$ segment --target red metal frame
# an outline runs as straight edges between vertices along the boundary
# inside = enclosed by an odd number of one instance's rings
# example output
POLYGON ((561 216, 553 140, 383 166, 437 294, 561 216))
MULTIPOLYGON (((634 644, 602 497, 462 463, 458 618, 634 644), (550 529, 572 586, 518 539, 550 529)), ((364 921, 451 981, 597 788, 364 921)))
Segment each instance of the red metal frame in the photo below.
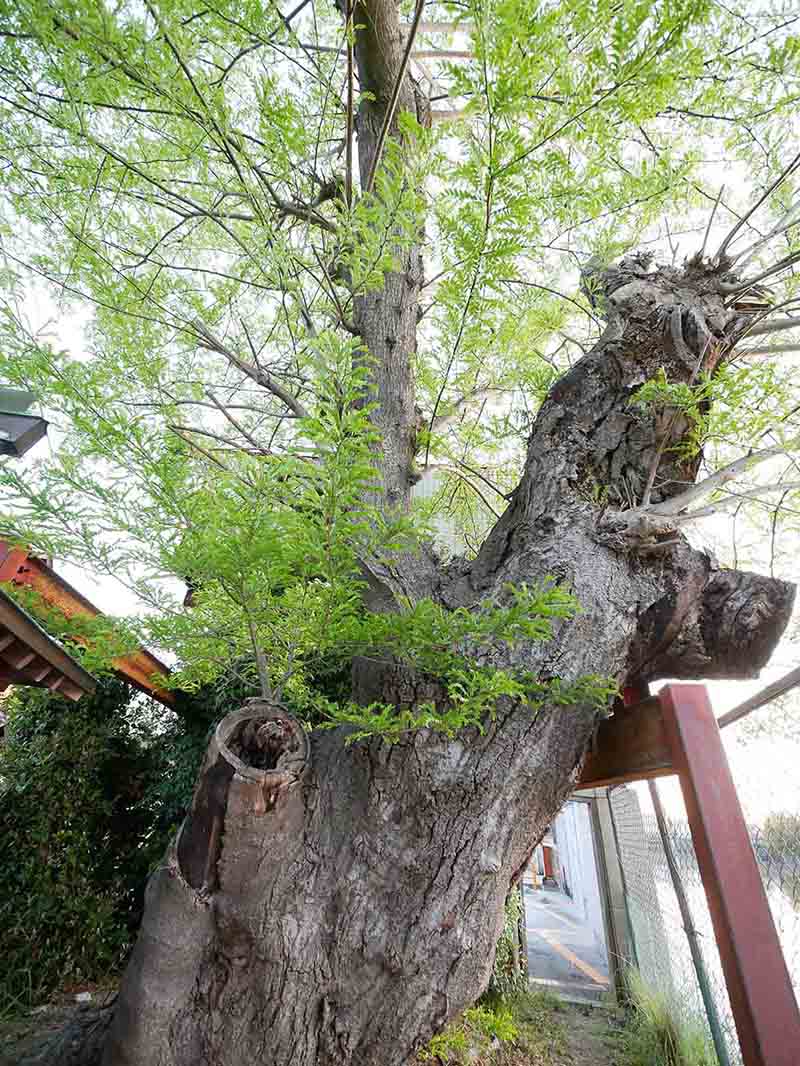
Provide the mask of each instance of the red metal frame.
POLYGON ((797 1066, 800 1062, 800 1013, 721 739, 719 728, 704 684, 667 685, 659 694, 663 714, 664 732, 681 785, 698 862, 714 928, 745 1066, 797 1066))
POLYGON ((800 1013, 724 749, 719 728, 704 684, 667 685, 656 698, 648 696, 647 689, 626 690, 624 702, 599 728, 595 748, 586 756, 577 788, 586 788, 675 774, 679 776, 697 858, 713 924, 745 1066, 800 1066, 800 1013))

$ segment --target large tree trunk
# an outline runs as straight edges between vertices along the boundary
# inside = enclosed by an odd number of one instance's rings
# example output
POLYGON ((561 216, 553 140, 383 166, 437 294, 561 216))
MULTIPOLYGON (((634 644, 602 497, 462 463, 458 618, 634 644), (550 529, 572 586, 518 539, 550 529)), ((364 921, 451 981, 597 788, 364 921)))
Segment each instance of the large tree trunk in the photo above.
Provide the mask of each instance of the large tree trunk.
MULTIPOLYGON (((221 724, 197 786, 193 812, 150 887, 144 924, 125 978, 105 1060, 107 1066, 402 1066, 432 1033, 479 994, 487 982, 508 886, 566 796, 593 730, 594 714, 585 708, 503 706, 484 736, 472 731, 451 740, 424 731, 393 746, 377 740, 348 745, 346 730, 312 733, 308 742, 284 711, 256 701, 221 724)), ((655 461, 661 469, 651 498, 660 505, 682 489, 670 460, 661 465, 664 419, 629 404, 634 389, 662 365, 673 380, 689 380, 699 361, 712 367, 732 344, 742 323, 722 306, 716 275, 700 266, 653 271, 636 258, 604 275, 609 325, 597 347, 556 384, 536 419, 521 485, 477 557, 437 571, 430 559, 371 570, 382 607, 397 587, 427 592, 452 608, 502 596, 506 583, 557 577, 577 593, 582 613, 561 625, 548 644, 480 650, 484 658, 571 680, 593 671, 624 683, 666 676, 751 677, 762 667, 789 617, 794 589, 780 581, 723 569, 637 505, 655 461)), ((400 665, 382 668, 354 662, 354 696, 366 702, 378 698, 408 704, 435 695, 435 683, 415 678, 400 665)))
MULTIPOLYGON (((352 1063, 386 1066, 407 1062, 416 1047, 471 1001, 488 980, 509 883, 531 850, 531 843, 569 792, 569 768, 577 763, 593 720, 589 713, 548 711, 535 717, 521 709, 507 708, 487 736, 468 735, 453 741, 421 733, 393 747, 376 741, 345 747, 341 731, 313 734, 308 767, 293 786, 275 794, 267 770, 259 780, 228 774, 216 751, 198 787, 220 796, 224 827, 211 885, 201 890, 213 819, 204 818, 205 801, 200 798, 182 833, 192 832, 192 846, 174 848, 150 885, 146 917, 124 984, 106 1061, 117 1066, 256 1066, 331 1066, 352 1063)), ((245 713, 270 715, 270 708, 254 702, 245 713)))

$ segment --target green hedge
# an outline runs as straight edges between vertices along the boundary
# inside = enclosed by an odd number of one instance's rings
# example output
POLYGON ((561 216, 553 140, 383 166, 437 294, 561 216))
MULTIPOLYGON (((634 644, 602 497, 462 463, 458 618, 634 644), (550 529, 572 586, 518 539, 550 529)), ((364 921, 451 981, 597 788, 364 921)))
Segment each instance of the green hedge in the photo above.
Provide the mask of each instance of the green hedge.
POLYGON ((72 703, 39 690, 17 689, 4 707, 9 715, 5 742, 0 745, 0 943, 0 1009, 30 1006, 59 983, 97 979, 120 964, 137 921, 148 868, 162 845, 159 812, 147 796, 158 762, 152 740, 129 713, 133 692, 118 680, 104 680, 94 696, 72 703))

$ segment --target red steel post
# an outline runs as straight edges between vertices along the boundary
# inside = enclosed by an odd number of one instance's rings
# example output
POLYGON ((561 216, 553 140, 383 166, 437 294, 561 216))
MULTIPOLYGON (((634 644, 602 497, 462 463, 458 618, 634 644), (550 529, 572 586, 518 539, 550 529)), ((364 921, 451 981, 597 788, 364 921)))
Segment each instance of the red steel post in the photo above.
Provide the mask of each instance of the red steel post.
POLYGON ((719 729, 704 684, 667 685, 660 693, 665 733, 680 780, 697 857, 721 959, 745 1066, 798 1066, 800 1062, 800 1014, 720 735, 719 729))

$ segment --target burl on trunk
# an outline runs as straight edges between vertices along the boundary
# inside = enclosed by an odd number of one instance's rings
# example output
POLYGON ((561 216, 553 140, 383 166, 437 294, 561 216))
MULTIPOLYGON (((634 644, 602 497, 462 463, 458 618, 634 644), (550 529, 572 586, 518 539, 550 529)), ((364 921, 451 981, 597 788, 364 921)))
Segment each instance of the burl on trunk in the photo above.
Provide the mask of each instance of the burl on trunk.
MULTIPOLYGON (((507 889, 571 787, 596 722, 588 708, 501 706, 491 728, 450 739, 422 731, 393 746, 377 740, 348 745, 345 729, 305 734, 282 708, 255 700, 223 720, 212 742, 186 823, 149 888, 144 924, 122 988, 103 1062, 111 1066, 403 1066, 422 1043, 481 992, 488 979, 507 889)), ((698 459, 680 461, 671 446, 687 432, 681 421, 630 403, 637 388, 663 366, 671 381, 686 381, 726 359, 744 324, 724 303, 720 270, 696 261, 677 271, 634 257, 602 274, 600 297, 608 325, 597 346, 554 386, 535 420, 521 484, 476 558, 440 567, 432 554, 371 568, 371 589, 383 609, 399 591, 432 597, 451 609, 501 597, 506 585, 555 577, 574 591, 582 611, 561 624, 548 644, 481 652, 493 660, 569 681, 591 672, 611 676, 621 684, 664 677, 747 677, 763 666, 789 617, 795 590, 781 581, 718 567, 710 556, 689 546, 667 506, 695 479, 698 459)), ((430 694, 431 679, 414 678, 402 667, 355 661, 353 679, 355 697, 408 703, 430 694)))

